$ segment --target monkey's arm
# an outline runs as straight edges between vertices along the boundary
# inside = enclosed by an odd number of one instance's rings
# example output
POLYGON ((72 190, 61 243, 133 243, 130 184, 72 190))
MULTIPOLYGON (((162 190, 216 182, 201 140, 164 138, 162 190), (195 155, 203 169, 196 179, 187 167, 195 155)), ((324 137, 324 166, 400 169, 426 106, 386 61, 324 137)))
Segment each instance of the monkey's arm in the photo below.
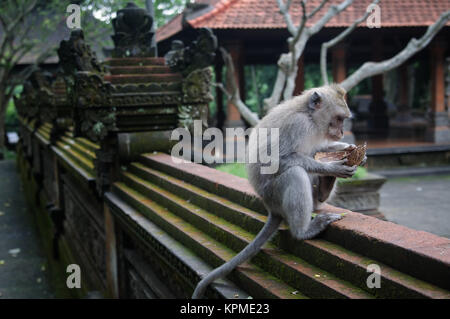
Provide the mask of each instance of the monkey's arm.
POLYGON ((356 148, 357 147, 353 144, 349 144, 344 142, 339 142, 333 141, 335 142, 331 142, 321 147, 319 151, 322 152, 331 152, 336 151, 351 150, 356 148))
POLYGON ((279 172, 281 173, 285 171, 291 167, 298 166, 302 167, 308 173, 310 173, 328 176, 341 177, 345 178, 350 177, 354 174, 356 170, 356 166, 348 166, 344 165, 347 161, 346 159, 338 161, 326 162, 326 163, 314 160, 312 157, 297 152, 281 157, 280 166, 279 172))

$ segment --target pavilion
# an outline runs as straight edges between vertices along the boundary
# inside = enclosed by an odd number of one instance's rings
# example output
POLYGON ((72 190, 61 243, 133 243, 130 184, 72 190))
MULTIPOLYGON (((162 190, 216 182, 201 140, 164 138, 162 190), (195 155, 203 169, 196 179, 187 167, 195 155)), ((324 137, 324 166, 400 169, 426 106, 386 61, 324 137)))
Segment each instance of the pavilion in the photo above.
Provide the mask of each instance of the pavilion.
MULTIPOLYGON (((160 55, 168 51, 172 40, 178 39, 187 40, 193 38, 196 29, 207 27, 212 29, 218 38, 220 46, 225 47, 230 53, 234 62, 241 94, 245 97, 244 83, 244 65, 259 64, 276 64, 280 54, 288 51, 286 41, 289 36, 286 25, 275 0, 198 0, 193 4, 189 4, 183 12, 158 29, 156 34, 160 55)), ((333 48, 329 54, 334 82, 342 82, 349 74, 349 70, 356 68, 366 61, 380 61, 391 57, 404 48, 411 38, 422 36, 428 27, 436 21, 442 13, 450 9, 450 0, 404 0, 400 1, 381 1, 381 28, 369 28, 363 22, 344 41, 333 48)), ((415 55, 399 68, 397 118, 411 111, 411 84, 407 66, 419 61, 425 64, 430 83, 429 88, 428 117, 419 136, 413 134, 416 128, 400 125, 401 130, 412 137, 401 143, 425 144, 430 143, 450 143, 448 100, 445 95, 446 65, 445 58, 448 54, 448 42, 450 30, 450 24, 446 25, 424 50, 415 55)), ((371 0, 358 0, 338 15, 332 18, 321 31, 310 39, 303 55, 299 61, 299 70, 296 82, 295 94, 299 94, 304 88, 304 65, 310 63, 319 64, 320 44, 334 37, 364 14, 371 0)), ((378 139, 382 138, 384 146, 390 128, 388 112, 384 98, 383 75, 371 77, 371 87, 368 128, 365 132, 374 133, 374 137, 378 139)), ((234 105, 227 105, 226 118, 218 119, 219 126, 235 123, 242 118, 234 105)), ((294 22, 300 21, 301 7, 298 0, 293 0, 290 13, 294 22)), ((217 93, 218 117, 223 113, 222 93, 218 89, 217 93)), ((312 0, 307 2, 307 12, 320 4, 322 0, 312 0)), ((218 59, 215 68, 216 76, 221 77, 223 62, 218 59)), ((341 2, 336 0, 332 0, 320 10, 325 13, 331 4, 341 2)), ((321 16, 320 12, 309 22, 310 26, 321 16)), ((367 139, 368 134, 361 137, 367 139)))

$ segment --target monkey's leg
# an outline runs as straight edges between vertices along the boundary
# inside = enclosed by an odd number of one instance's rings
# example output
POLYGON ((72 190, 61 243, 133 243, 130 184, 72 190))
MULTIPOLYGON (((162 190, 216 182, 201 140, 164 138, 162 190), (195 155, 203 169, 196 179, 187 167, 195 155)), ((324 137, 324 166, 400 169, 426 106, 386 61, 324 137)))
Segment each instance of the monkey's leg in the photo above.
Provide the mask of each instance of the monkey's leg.
POLYGON ((313 205, 313 211, 317 213, 323 212, 323 206, 325 205, 325 201, 330 197, 330 195, 333 191, 336 179, 335 177, 331 176, 320 176, 313 174, 309 174, 312 186, 313 198, 314 207, 313 205))
POLYGON ((322 203, 326 201, 329 197, 333 190, 335 184, 336 178, 337 177, 331 176, 319 176, 318 197, 318 201, 322 203))
POLYGON ((280 192, 282 194, 282 203, 281 207, 283 211, 283 215, 289 226, 290 231, 294 238, 301 240, 310 239, 316 236, 326 228, 329 224, 342 218, 340 214, 325 213, 318 215, 311 221, 311 214, 313 210, 313 194, 311 185, 311 181, 305 170, 300 167, 292 167, 283 173, 278 179, 277 184, 281 186, 280 192))

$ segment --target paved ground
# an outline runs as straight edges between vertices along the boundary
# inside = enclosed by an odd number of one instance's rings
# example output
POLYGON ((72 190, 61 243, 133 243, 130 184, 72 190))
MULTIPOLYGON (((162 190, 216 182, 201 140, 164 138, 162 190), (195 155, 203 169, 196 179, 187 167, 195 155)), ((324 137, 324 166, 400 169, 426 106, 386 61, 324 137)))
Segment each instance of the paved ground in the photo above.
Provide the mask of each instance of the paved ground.
POLYGON ((47 268, 44 255, 35 226, 34 226, 31 214, 27 211, 18 176, 15 167, 15 163, 9 159, 5 161, 0 161, 0 299, 9 298, 52 298, 53 296, 47 277, 47 268))
POLYGON ((430 176, 407 178, 401 178, 389 179, 387 183, 381 188, 381 200, 380 211, 385 215, 387 219, 394 222, 414 229, 427 231, 442 236, 450 238, 450 175, 441 175, 439 176, 430 176))

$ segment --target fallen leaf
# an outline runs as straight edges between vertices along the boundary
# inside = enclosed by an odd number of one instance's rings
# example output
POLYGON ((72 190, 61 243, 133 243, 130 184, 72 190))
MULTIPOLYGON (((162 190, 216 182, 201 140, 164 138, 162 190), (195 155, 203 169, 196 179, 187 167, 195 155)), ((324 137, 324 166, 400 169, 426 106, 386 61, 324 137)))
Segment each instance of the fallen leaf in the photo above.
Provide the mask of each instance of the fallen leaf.
POLYGON ((5 207, 10 207, 10 203, 6 202, 4 204, 5 207))
POLYGON ((0 265, 4 265, 5 261, 4 263, 4 260, 0 260, 0 265))
POLYGON ((41 283, 42 281, 42 279, 41 278, 37 278, 36 282, 37 280, 37 283, 41 283))

